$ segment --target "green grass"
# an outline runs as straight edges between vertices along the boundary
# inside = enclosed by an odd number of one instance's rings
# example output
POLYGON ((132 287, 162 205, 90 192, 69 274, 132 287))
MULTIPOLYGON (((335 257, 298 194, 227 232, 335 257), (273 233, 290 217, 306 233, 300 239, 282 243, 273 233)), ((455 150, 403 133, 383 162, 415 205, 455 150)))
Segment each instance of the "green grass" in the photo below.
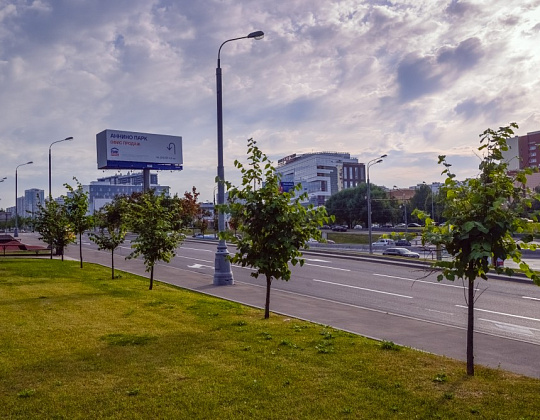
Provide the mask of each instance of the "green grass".
MULTIPOLYGON (((360 244, 369 245, 369 236, 367 232, 353 232, 328 232, 327 235, 329 240, 332 240, 339 244, 360 244)), ((379 234, 372 234, 372 241, 375 242, 381 235, 379 234)))
POLYGON ((256 418, 265 419, 533 419, 540 413, 540 381, 502 371, 477 367, 477 377, 467 377, 463 363, 397 346, 391 342, 378 342, 328 327, 274 315, 264 321, 262 311, 158 283, 152 291, 148 291, 148 279, 122 273, 119 279, 110 280, 110 269, 86 263, 82 270, 78 262, 53 260, 1 259, 0 267, 0 419, 83 419, 90 418, 135 419, 175 418, 226 419, 256 418))

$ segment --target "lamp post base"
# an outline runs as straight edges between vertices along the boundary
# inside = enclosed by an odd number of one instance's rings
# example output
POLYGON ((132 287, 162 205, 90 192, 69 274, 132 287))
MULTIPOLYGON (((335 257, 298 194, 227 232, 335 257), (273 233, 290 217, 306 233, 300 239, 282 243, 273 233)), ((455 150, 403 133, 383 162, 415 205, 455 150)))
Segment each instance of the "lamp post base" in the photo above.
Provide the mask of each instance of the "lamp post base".
POLYGON ((213 284, 217 286, 226 285, 233 285, 234 283, 233 275, 231 269, 231 265, 229 259, 227 258, 229 254, 227 247, 224 241, 220 241, 215 255, 215 271, 214 273, 213 284))

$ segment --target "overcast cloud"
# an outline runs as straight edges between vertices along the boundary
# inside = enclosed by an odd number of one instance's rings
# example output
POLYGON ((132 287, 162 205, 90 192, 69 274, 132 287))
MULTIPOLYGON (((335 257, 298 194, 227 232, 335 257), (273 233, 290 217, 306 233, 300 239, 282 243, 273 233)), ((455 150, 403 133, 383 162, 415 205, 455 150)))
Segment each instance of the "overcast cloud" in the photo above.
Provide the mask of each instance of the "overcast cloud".
POLYGON ((406 187, 423 182, 442 181, 436 156, 445 153, 460 178, 477 173, 478 133, 516 121, 520 127, 518 135, 540 130, 540 54, 540 0, 441 1, 437 0, 371 1, 298 0, 266 2, 250 0, 0 0, 0 178, 9 177, 0 186, 0 208, 14 205, 15 166, 31 160, 35 163, 18 169, 19 195, 31 187, 48 191, 48 148, 52 142, 72 135, 76 140, 53 146, 53 196, 65 193, 62 184, 76 177, 84 184, 116 172, 96 170, 95 135, 106 128, 183 136, 184 171, 159 173, 160 183, 181 194, 195 185, 201 192, 201 200, 212 199, 217 164, 215 74, 218 47, 223 41, 259 30, 266 32, 264 40, 240 40, 226 44, 222 50, 224 124, 226 177, 236 183, 239 177, 233 166, 234 159, 245 161, 246 140, 252 136, 273 161, 289 154, 316 151, 348 151, 363 163, 387 152, 388 158, 369 173, 377 185, 406 187))

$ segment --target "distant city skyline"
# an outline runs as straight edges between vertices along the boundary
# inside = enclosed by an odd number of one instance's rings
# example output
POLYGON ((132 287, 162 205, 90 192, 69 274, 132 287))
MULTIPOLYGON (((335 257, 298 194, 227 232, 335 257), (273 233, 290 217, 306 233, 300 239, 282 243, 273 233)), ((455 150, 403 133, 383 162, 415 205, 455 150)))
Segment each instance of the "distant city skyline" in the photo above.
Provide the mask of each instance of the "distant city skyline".
POLYGON ((406 187, 423 182, 442 182, 437 156, 445 154, 459 179, 477 175, 480 159, 476 154, 481 132, 517 121, 520 127, 517 136, 540 130, 540 81, 538 77, 540 33, 540 3, 530 0, 449 0, 388 2, 379 0, 296 0, 291 2, 154 0, 85 0, 74 2, 9 0, 0 4, 0 113, 0 169, 0 207, 15 206, 15 167, 29 161, 35 162, 18 170, 19 190, 36 188, 48 191, 48 149, 53 142, 73 136, 73 140, 52 146, 52 196, 59 196, 75 176, 83 184, 115 172, 97 170, 95 135, 108 128, 183 137, 184 171, 158 173, 162 183, 181 195, 196 185, 201 201, 212 200, 217 166, 216 125, 216 69, 218 49, 223 42, 259 30, 266 32, 263 40, 242 39, 222 46, 225 179, 238 184, 241 178, 233 163, 235 159, 246 162, 246 139, 253 137, 273 162, 291 154, 325 150, 346 151, 363 163, 387 153, 386 161, 372 168, 371 181, 378 185, 406 187))

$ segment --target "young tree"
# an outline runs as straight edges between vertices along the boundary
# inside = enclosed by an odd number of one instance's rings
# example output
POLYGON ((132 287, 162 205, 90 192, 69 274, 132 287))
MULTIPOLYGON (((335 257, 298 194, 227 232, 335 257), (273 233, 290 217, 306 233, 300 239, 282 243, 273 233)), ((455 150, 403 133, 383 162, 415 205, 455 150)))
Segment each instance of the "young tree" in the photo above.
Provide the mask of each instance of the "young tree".
POLYGON ((242 171, 242 187, 235 187, 226 182, 229 195, 229 203, 221 208, 230 214, 237 223, 242 236, 236 236, 230 231, 220 232, 220 238, 227 239, 237 245, 237 253, 231 258, 231 262, 255 268, 251 275, 257 279, 260 274, 266 278, 265 318, 269 318, 270 292, 272 279, 290 280, 291 274, 289 263, 303 265, 304 261, 300 249, 305 247, 310 238, 321 240, 321 233, 318 228, 329 220, 323 207, 315 208, 311 205, 306 208, 300 203, 307 199, 306 195, 295 196, 301 187, 297 186, 290 192, 282 192, 280 188, 280 176, 266 156, 259 149, 253 139, 248 139, 249 169, 236 160, 234 165, 242 171), (257 189, 253 188, 256 184, 261 186, 257 189))
MULTIPOLYGON (((527 174, 533 173, 531 169, 519 171, 514 175, 508 174, 508 165, 503 158, 503 151, 508 150, 507 139, 513 136, 517 124, 513 123, 496 131, 488 129, 481 134, 481 145, 478 150, 485 154, 479 166, 480 172, 478 177, 458 183, 445 156, 439 156, 439 161, 445 168, 442 173, 447 176, 442 191, 446 197, 446 204, 442 215, 448 222, 442 226, 434 226, 433 219, 421 212, 417 214, 427 222, 422 235, 423 242, 445 247, 454 258, 449 261, 436 261, 433 265, 443 271, 438 276, 439 282, 444 278, 452 281, 457 278, 467 281, 468 290, 467 295, 468 317, 467 330, 467 375, 474 375, 474 356, 473 351, 474 325, 475 281, 478 277, 487 281, 489 271, 511 275, 515 272, 510 268, 491 264, 496 261, 510 259, 519 264, 520 269, 539 286, 540 278, 521 258, 520 248, 513 239, 512 233, 522 233, 526 222, 520 217, 524 210, 531 207, 532 198, 537 198, 538 194, 525 187, 527 174)), ((535 246, 526 244, 532 240, 532 235, 525 235, 521 248, 535 246)))
POLYGON ((64 200, 67 216, 74 230, 79 236, 80 268, 83 268, 82 241, 82 234, 91 227, 91 216, 87 215, 89 202, 88 193, 84 191, 82 186, 77 179, 76 177, 72 178, 76 181, 77 185, 76 189, 66 183, 64 185, 68 190, 67 196, 64 196, 64 200))
POLYGON ((111 257, 112 279, 115 279, 114 268, 114 252, 118 246, 124 242, 127 233, 125 223, 123 219, 127 209, 127 201, 120 196, 115 198, 112 202, 107 204, 94 215, 94 222, 98 229, 98 233, 90 233, 89 238, 98 245, 98 249, 111 251, 111 257))
MULTIPOLYGON (((164 195, 157 195, 151 190, 145 193, 132 195, 128 201, 128 228, 138 236, 132 242, 133 251, 128 255, 127 259, 135 258, 141 255, 144 260, 146 271, 150 271, 150 291, 153 287, 154 267, 157 261, 169 262, 174 255, 176 249, 186 236, 181 232, 185 226, 186 220, 192 220, 194 214, 185 214, 184 211, 189 211, 195 207, 192 202, 187 203, 186 198, 180 199, 176 196, 171 198, 164 195)), ((191 199, 196 201, 196 196, 186 193, 191 199)))
POLYGON ((38 203, 38 211, 34 223, 34 228, 41 235, 39 239, 49 244, 51 248, 51 258, 52 260, 53 250, 56 249, 56 254, 61 256, 64 260, 64 250, 67 245, 75 241, 76 237, 71 228, 65 207, 55 201, 49 200, 43 205, 38 203))

